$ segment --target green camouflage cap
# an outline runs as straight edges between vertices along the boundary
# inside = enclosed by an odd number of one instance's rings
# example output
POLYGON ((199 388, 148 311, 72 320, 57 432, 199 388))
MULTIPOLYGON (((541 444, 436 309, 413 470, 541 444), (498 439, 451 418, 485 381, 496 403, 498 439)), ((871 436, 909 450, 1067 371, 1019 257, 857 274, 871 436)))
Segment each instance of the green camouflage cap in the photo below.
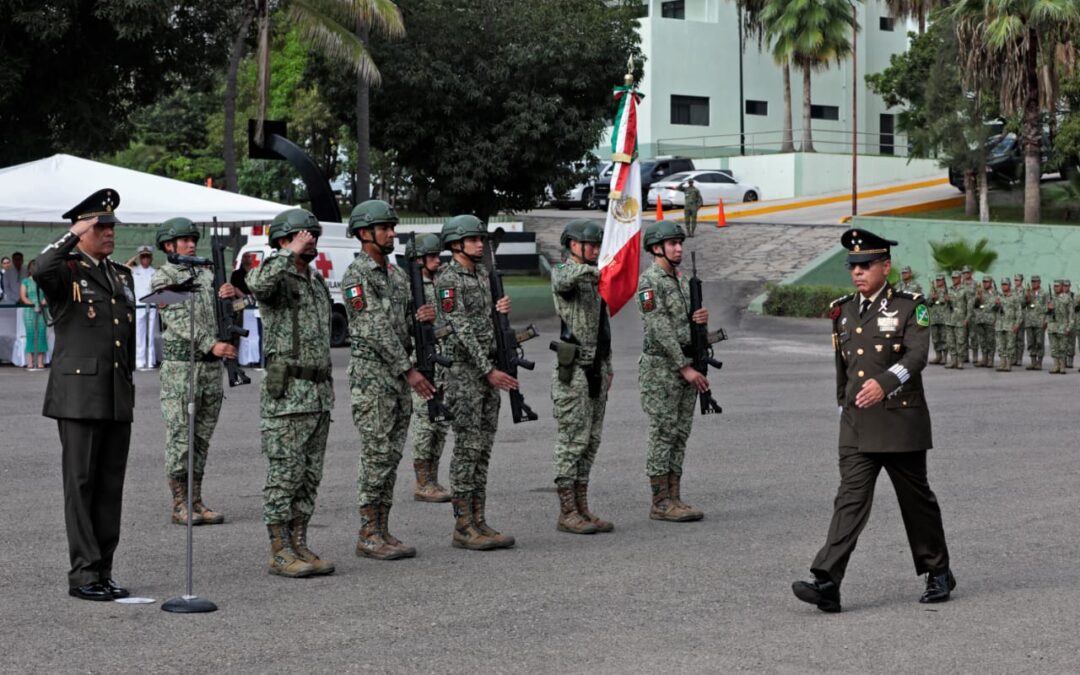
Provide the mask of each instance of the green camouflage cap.
POLYGON ((953 270, 950 275, 952 277, 959 277, 961 276, 961 272, 957 270, 953 270))
POLYGON ((905 266, 901 269, 901 273, 912 273, 912 270, 910 266, 905 266))
POLYGON ((967 265, 963 266, 962 271, 964 273, 970 273, 973 271, 971 267, 967 265))
POLYGON ((1011 287, 1012 283, 1010 279, 1007 277, 1003 277, 1000 283, 1004 286, 1004 285, 1008 285, 1011 287))
POLYGON ((993 277, 990 275, 984 275, 982 281, 985 282, 989 282, 993 283, 993 277))
POLYGON ((1041 277, 1038 275, 1034 275, 1030 278, 1032 282, 1040 282, 1041 284, 1041 277))
POLYGON ((1025 278, 1023 274, 1019 274, 1019 273, 1014 275, 1014 279, 1018 279, 1022 281, 1025 278))
POLYGON ((943 281, 943 283, 946 279, 946 275, 942 273, 936 275, 935 280, 936 281, 943 281))

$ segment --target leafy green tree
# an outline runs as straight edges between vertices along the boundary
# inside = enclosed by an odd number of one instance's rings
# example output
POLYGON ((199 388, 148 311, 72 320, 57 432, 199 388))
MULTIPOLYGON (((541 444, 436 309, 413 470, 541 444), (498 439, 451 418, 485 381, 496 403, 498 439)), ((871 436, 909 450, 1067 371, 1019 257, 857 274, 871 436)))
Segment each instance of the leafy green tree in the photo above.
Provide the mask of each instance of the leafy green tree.
POLYGON ((998 253, 988 247, 988 239, 982 238, 973 247, 966 239, 944 242, 930 242, 935 269, 940 272, 948 273, 952 270, 958 270, 968 265, 976 272, 989 272, 998 257, 998 253))

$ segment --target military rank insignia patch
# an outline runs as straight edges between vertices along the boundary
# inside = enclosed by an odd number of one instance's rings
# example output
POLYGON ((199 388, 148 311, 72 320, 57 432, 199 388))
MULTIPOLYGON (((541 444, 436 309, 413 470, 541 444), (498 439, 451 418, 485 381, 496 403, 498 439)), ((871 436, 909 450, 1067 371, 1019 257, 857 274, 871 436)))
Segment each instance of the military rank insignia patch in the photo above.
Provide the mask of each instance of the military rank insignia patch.
POLYGON ((639 293, 639 303, 643 312, 650 312, 655 309, 655 294, 653 290, 644 290, 639 293))
POLYGON ((357 312, 364 309, 365 303, 362 286, 358 284, 353 286, 346 288, 344 292, 345 298, 357 312))
POLYGON ((441 308, 444 313, 452 313, 454 310, 456 305, 455 298, 455 289, 451 288, 438 290, 441 308))
POLYGON ((929 326, 929 317, 927 307, 923 304, 916 305, 916 321, 919 326, 925 327, 929 326))

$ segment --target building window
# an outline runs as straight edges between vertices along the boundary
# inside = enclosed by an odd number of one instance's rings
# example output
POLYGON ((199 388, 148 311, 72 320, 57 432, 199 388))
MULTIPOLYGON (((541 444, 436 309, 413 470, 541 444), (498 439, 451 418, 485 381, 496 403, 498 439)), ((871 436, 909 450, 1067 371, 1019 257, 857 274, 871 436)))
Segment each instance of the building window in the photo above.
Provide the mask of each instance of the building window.
POLYGON ((839 106, 811 105, 811 119, 836 121, 839 120, 839 106))
POLYGON ((685 19, 685 0, 665 0, 661 5, 661 15, 663 18, 678 19, 685 19))
POLYGON ((879 121, 880 136, 879 145, 879 152, 883 155, 895 155, 894 115, 890 114, 879 114, 879 121))
POLYGON ((702 97, 671 95, 671 124, 709 126, 709 97, 702 97))
POLYGON ((768 116, 768 101, 752 100, 745 100, 745 114, 750 115, 768 116))
POLYGON ((893 32, 895 27, 895 18, 891 17, 883 17, 879 17, 879 29, 882 31, 893 32))

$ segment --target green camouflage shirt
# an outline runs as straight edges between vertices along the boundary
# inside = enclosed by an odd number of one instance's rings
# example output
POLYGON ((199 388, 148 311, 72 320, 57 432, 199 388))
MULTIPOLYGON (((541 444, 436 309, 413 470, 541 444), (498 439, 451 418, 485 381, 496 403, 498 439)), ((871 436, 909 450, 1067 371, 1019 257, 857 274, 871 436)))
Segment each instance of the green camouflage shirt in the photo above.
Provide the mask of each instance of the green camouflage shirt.
POLYGON ((1048 316, 1048 332, 1052 334, 1064 334, 1071 331, 1073 319, 1073 300, 1069 293, 1061 293, 1054 296, 1052 301, 1053 309, 1048 316))
MULTIPOLYGON (((217 340, 214 304, 216 299, 213 287, 213 275, 206 267, 196 268, 195 349, 195 359, 199 360, 210 353, 217 340)), ((165 306, 160 311, 163 328, 162 334, 164 358, 174 360, 190 360, 190 300, 165 306)), ((151 290, 156 292, 166 287, 187 281, 191 276, 190 268, 170 263, 166 263, 156 270, 151 279, 151 290)))
POLYGON ((1042 288, 1036 291, 1029 289, 1025 290, 1023 305, 1023 323, 1025 327, 1043 327, 1047 321, 1047 306, 1050 301, 1050 294, 1042 288))
POLYGON ((993 310, 998 293, 992 289, 988 290, 983 289, 981 285, 974 292, 972 303, 972 321, 977 324, 994 325, 996 317, 993 310))
POLYGON ((685 192, 684 205, 685 209, 695 211, 701 207, 703 201, 700 191, 695 187, 688 186, 684 191, 685 192))
POLYGON ((361 251, 348 267, 342 279, 342 295, 347 308, 353 360, 382 362, 392 376, 399 376, 412 367, 409 357, 411 350, 411 321, 413 313, 409 283, 403 271, 394 265, 382 267, 365 252, 361 251))
POLYGON ((922 294, 922 289, 920 284, 913 280, 909 282, 900 281, 895 287, 896 290, 913 294, 922 294))
POLYGON ((926 301, 929 309, 929 317, 931 325, 945 325, 949 312, 949 294, 947 288, 940 288, 935 285, 931 288, 926 301))
MULTIPOLYGON (((263 347, 267 365, 282 361, 286 365, 330 371, 330 330, 332 303, 328 287, 322 276, 307 269, 307 274, 301 273, 295 266, 295 254, 287 249, 281 249, 270 254, 263 263, 249 271, 246 279, 248 287, 258 301, 263 324, 263 347)), ((264 377, 261 395, 261 410, 263 418, 293 414, 331 411, 334 401, 332 380, 328 377, 320 382, 297 378, 289 379, 285 395, 277 399, 267 394, 264 377)))
MULTIPOLYGON (((556 312, 579 343, 579 364, 584 365, 591 364, 596 350, 600 325, 601 297, 599 293, 599 272, 597 266, 579 263, 569 260, 554 267, 551 273, 552 288, 556 312)), ((602 366, 610 367, 611 357, 609 352, 602 366)))
POLYGON ((950 301, 948 311, 946 315, 946 325, 955 326, 961 326, 970 319, 973 300, 973 294, 970 287, 962 284, 958 287, 953 287, 949 289, 949 297, 950 301))
POLYGON ((456 260, 452 260, 438 275, 435 281, 438 318, 439 323, 450 322, 454 324, 454 332, 447 337, 444 344, 448 357, 456 363, 466 363, 483 375, 494 369, 495 342, 494 327, 491 314, 493 306, 488 273, 483 264, 477 264, 471 272, 456 260))
POLYGON ((676 270, 675 274, 668 273, 655 261, 640 275, 637 293, 639 308, 644 324, 643 354, 665 358, 672 370, 678 370, 692 363, 691 359, 683 353, 683 348, 691 343, 689 313, 690 301, 688 280, 676 270))
POLYGON ((1021 300, 1018 296, 1010 292, 1009 296, 1002 293, 996 294, 994 301, 995 313, 995 330, 1000 331, 1010 331, 1021 324, 1021 300))

